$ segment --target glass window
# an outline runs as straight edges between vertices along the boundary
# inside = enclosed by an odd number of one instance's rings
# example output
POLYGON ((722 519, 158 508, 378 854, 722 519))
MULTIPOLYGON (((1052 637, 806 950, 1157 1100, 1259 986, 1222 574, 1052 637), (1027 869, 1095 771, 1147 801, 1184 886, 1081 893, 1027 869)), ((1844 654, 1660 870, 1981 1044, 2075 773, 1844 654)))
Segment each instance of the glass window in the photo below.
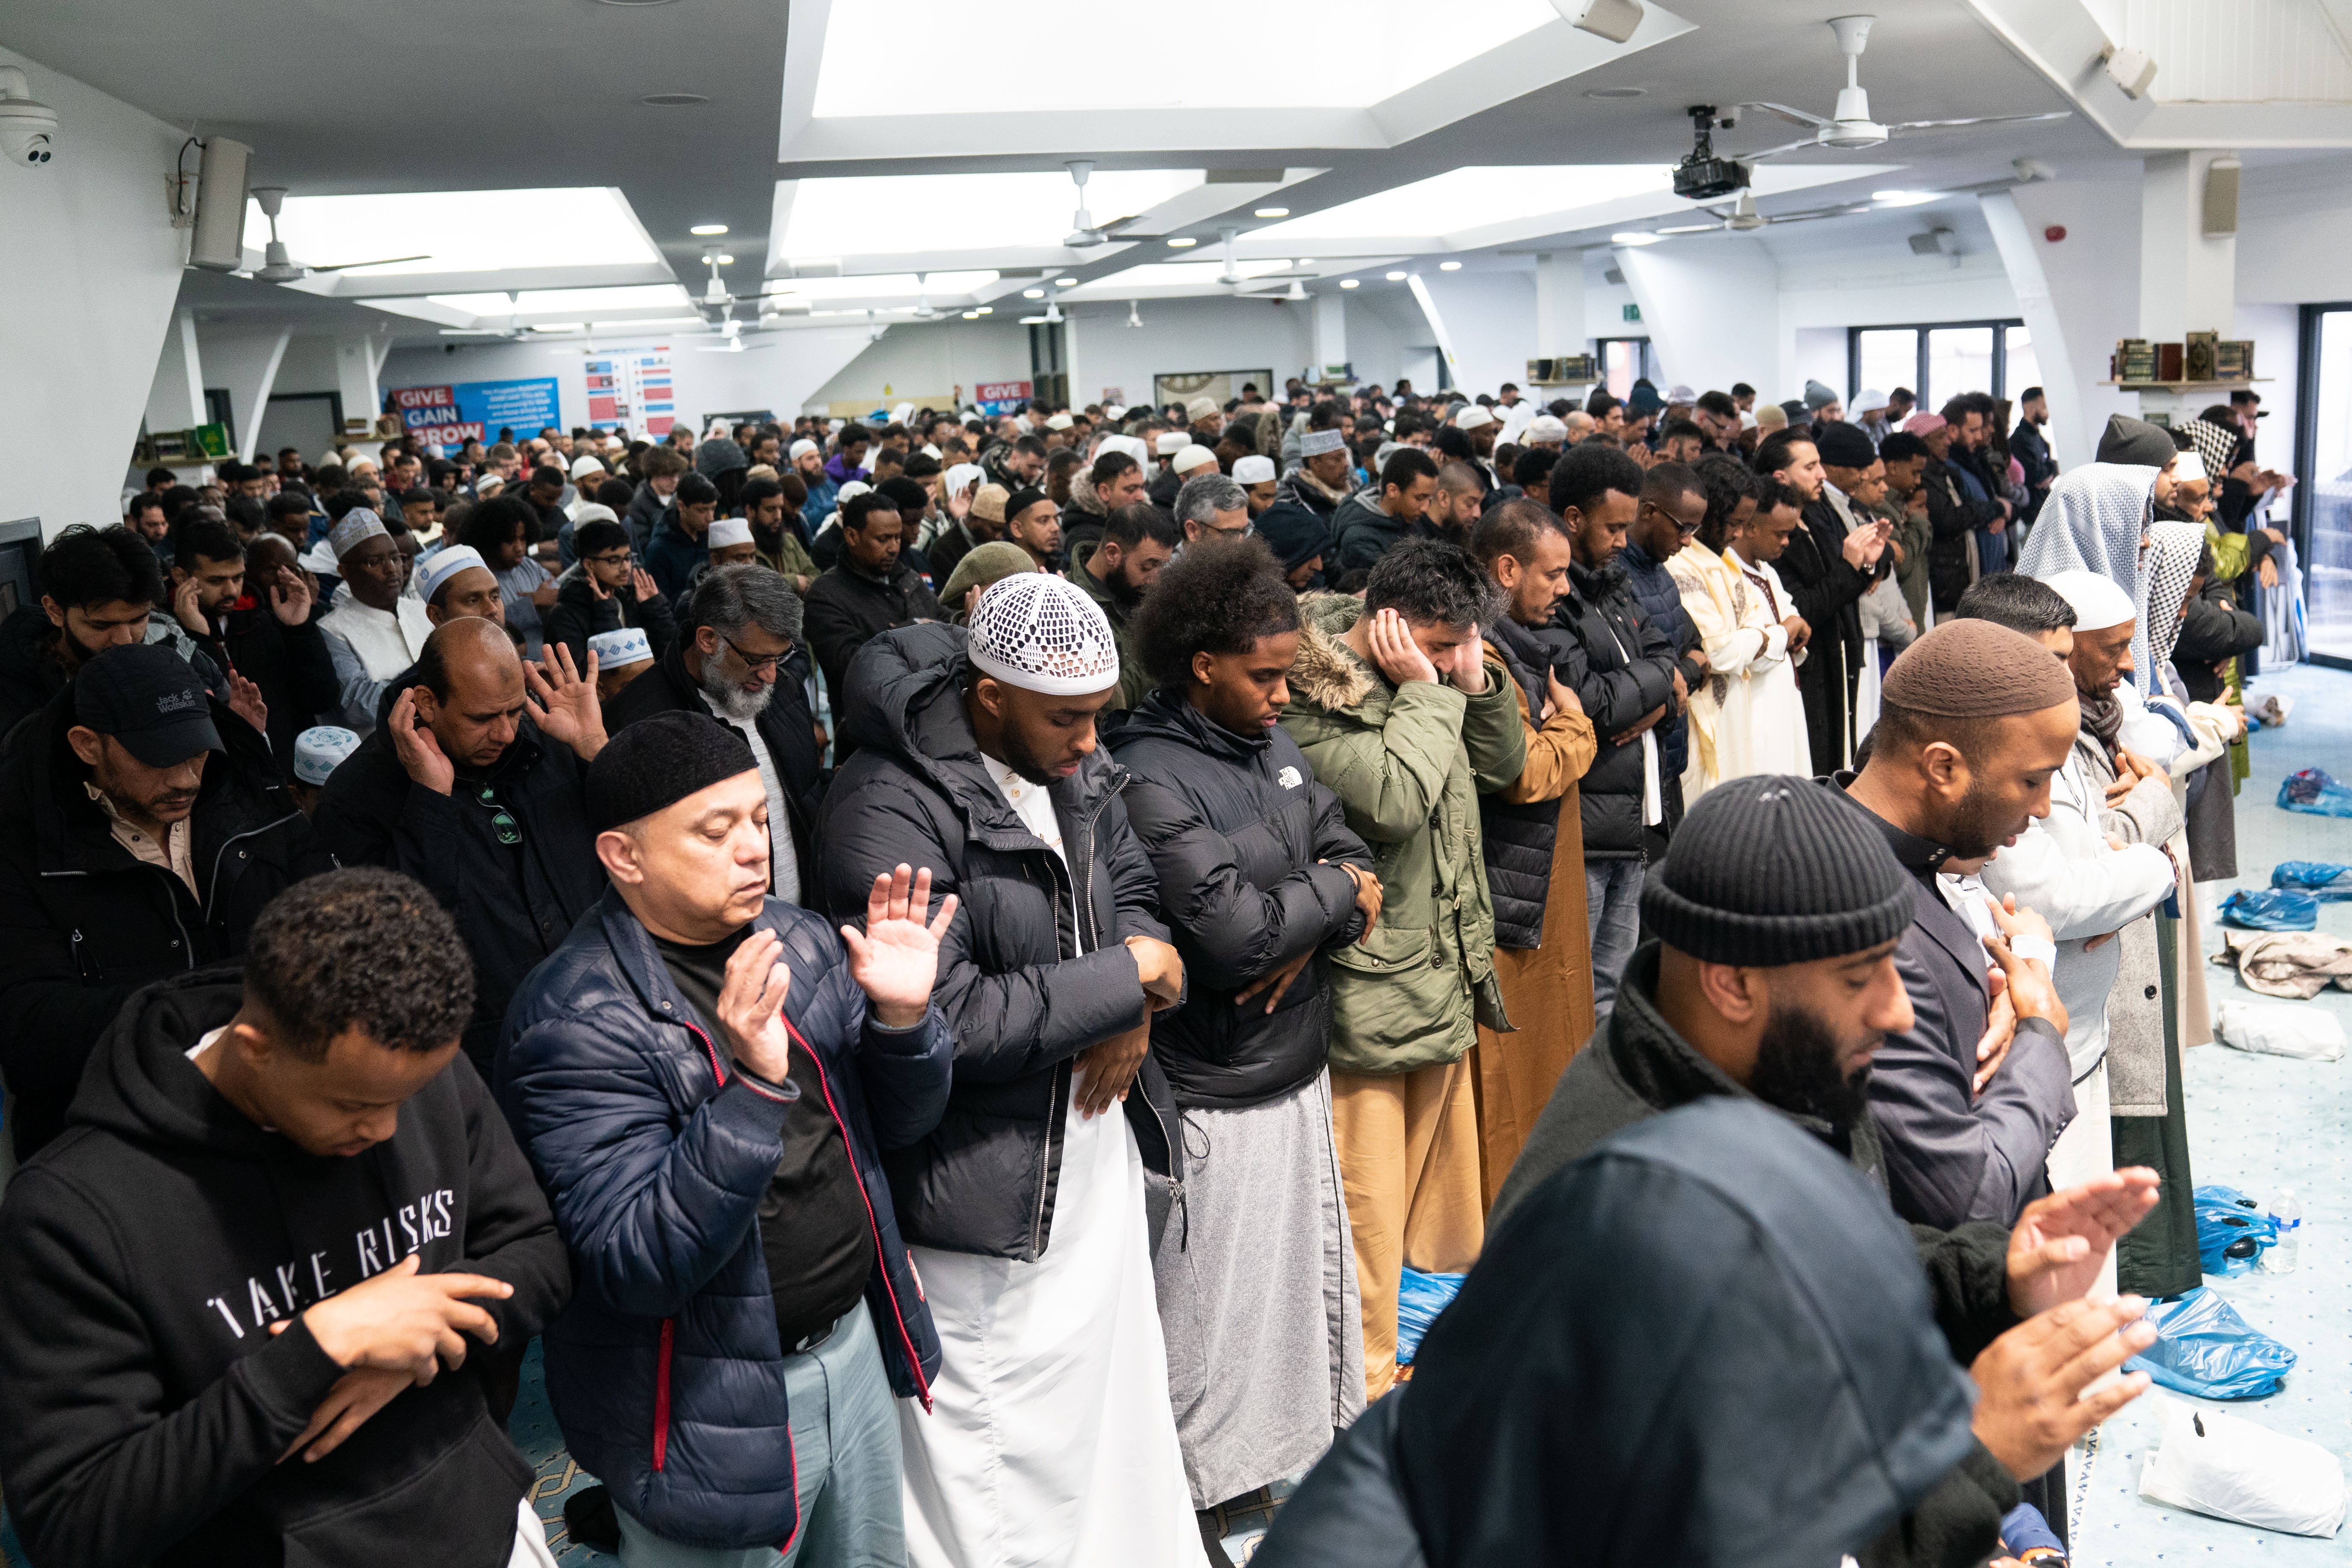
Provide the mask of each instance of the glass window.
POLYGON ((2316 404, 2311 425, 2312 453, 2305 483, 2309 486, 2307 556, 2303 561, 2307 647, 2313 654, 2335 660, 2352 659, 2352 310, 2331 310, 2320 314, 2317 325, 2316 404))
POLYGON ((1890 395, 1895 387, 1913 387, 1917 376, 1917 330, 1911 328, 1865 330, 1858 333, 1858 386, 1850 390, 1855 392, 1869 389, 1890 395))
POLYGON ((1603 384, 1611 394, 1622 399, 1629 397, 1634 380, 1647 377, 1655 385, 1658 382, 1655 358, 1649 339, 1603 340, 1600 342, 1603 384))
POLYGON ((1962 393, 1991 390, 1994 331, 1990 326, 1929 328, 1926 384, 1918 389, 1920 407, 1932 411, 1940 407, 1947 399, 1962 393))
POLYGON ((2003 328, 2004 373, 2001 394, 2014 405, 2021 401, 2025 390, 2042 384, 2042 377, 2030 331, 2026 326, 2011 324, 2003 328))

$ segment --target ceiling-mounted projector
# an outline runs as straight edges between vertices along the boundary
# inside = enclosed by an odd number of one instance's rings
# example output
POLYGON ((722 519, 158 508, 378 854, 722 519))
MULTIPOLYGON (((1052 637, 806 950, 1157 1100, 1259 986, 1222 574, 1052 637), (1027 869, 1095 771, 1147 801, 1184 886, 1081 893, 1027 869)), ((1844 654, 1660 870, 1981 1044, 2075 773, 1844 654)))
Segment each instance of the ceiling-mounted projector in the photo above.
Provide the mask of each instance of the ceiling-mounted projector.
POLYGON ((1711 132, 1716 123, 1717 109, 1710 105, 1696 105, 1687 110, 1694 125, 1694 149, 1673 171, 1673 188, 1676 195, 1689 200, 1711 200, 1730 195, 1750 184, 1751 170, 1738 160, 1714 156, 1711 144, 1711 132))

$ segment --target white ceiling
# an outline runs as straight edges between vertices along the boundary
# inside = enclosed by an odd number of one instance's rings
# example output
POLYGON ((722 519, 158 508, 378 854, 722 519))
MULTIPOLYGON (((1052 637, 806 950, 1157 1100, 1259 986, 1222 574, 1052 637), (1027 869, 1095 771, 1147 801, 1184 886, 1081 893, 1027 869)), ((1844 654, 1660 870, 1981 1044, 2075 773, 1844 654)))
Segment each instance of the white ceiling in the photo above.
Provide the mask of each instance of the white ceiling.
MULTIPOLYGON (((1528 267, 1528 252, 1604 245, 1616 229, 1666 225, 1690 206, 1661 190, 1658 172, 1689 150, 1688 104, 1772 100, 1826 114, 1843 75, 1822 0, 1675 0, 1619 47, 1566 26, 1549 0, 1501 0, 1433 14, 1423 0, 1265 0, 1207 29, 1160 8, 1097 7, 1063 26, 1027 26, 946 0, 689 0, 626 5, 585 0, 408 0, 392 8, 295 0, 176 0, 168 27, 142 0, 17 0, 0 15, 0 42, 175 123, 252 143, 255 182, 291 187, 281 227, 296 258, 320 264, 424 253, 429 260, 326 274, 284 288, 193 274, 187 296, 211 313, 372 324, 403 341, 431 341, 443 327, 677 319, 677 285, 699 300, 714 253, 743 321, 767 284, 814 310, 910 308, 971 309, 1067 277, 1076 299, 1215 292, 1220 228, 1233 228, 1244 276, 1273 261, 1310 282, 1441 256, 1473 268, 1528 267), (1130 218, 1108 245, 1065 247, 1076 196, 1064 163, 1094 161, 1087 204, 1097 223, 1130 218)), ((1883 6, 1860 72, 1882 121, 2074 110, 2064 121, 1929 132, 1866 152, 1801 151, 1761 166, 1755 190, 1766 214, 1866 200, 1874 188, 1958 192, 2010 179, 2011 160, 2031 155, 2070 175, 2137 177, 2137 142, 2218 107, 2280 125, 2279 106, 2128 102, 2095 66, 2118 0, 1906 0, 1883 6)), ((1767 229, 1775 251, 1900 241, 1926 215, 1904 211, 1767 229)), ((2151 49, 2212 48, 2177 0, 2122 5, 2151 49)), ((2352 0, 2268 0, 2291 16, 2257 42, 2312 48, 2352 0)), ((1751 110, 1716 147, 1732 155, 1790 140, 1788 124, 1751 110)), ((2336 134, 2338 106, 2306 106, 2305 143, 2336 134)), ((2197 80, 2240 79, 2200 59, 2197 80)))

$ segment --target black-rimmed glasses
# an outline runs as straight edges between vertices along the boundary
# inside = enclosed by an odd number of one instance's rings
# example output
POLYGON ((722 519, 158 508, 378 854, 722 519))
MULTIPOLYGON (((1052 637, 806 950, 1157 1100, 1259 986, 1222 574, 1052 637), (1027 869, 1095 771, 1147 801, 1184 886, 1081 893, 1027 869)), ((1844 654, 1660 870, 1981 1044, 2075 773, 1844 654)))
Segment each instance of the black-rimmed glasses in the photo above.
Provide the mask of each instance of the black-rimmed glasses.
POLYGON ((744 664, 749 673, 755 674, 769 673, 776 670, 782 660, 789 657, 793 650, 789 646, 779 653, 768 655, 753 655, 722 635, 720 639, 744 664))

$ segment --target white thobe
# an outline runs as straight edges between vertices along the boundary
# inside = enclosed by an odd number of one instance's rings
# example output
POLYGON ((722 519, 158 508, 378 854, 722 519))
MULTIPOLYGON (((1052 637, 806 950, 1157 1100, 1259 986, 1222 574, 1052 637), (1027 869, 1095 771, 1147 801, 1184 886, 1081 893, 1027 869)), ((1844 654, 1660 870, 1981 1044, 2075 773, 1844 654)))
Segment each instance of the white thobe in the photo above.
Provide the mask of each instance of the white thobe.
MULTIPOLYGON (((943 1348, 930 1414, 900 1401, 907 1560, 915 1568, 1200 1568, 1202 1554, 1173 1416, 1150 1252, 1142 1158, 1121 1106, 1089 1119, 1076 1109, 1074 1073, 1047 1244, 1034 1263, 918 1247, 911 1249, 943 1348)), ((1049 792, 986 758, 997 787, 1031 831, 1064 856, 1049 792)))
POLYGON ((1728 679, 1717 721, 1717 758, 1719 780, 1775 773, 1810 777, 1812 770, 1807 722, 1794 669, 1804 656, 1788 658, 1782 618, 1795 612, 1786 588, 1770 563, 1748 563, 1733 549, 1726 549, 1722 558, 1731 569, 1733 606, 1739 627, 1760 636, 1760 646, 1743 664, 1725 670, 1728 679))

